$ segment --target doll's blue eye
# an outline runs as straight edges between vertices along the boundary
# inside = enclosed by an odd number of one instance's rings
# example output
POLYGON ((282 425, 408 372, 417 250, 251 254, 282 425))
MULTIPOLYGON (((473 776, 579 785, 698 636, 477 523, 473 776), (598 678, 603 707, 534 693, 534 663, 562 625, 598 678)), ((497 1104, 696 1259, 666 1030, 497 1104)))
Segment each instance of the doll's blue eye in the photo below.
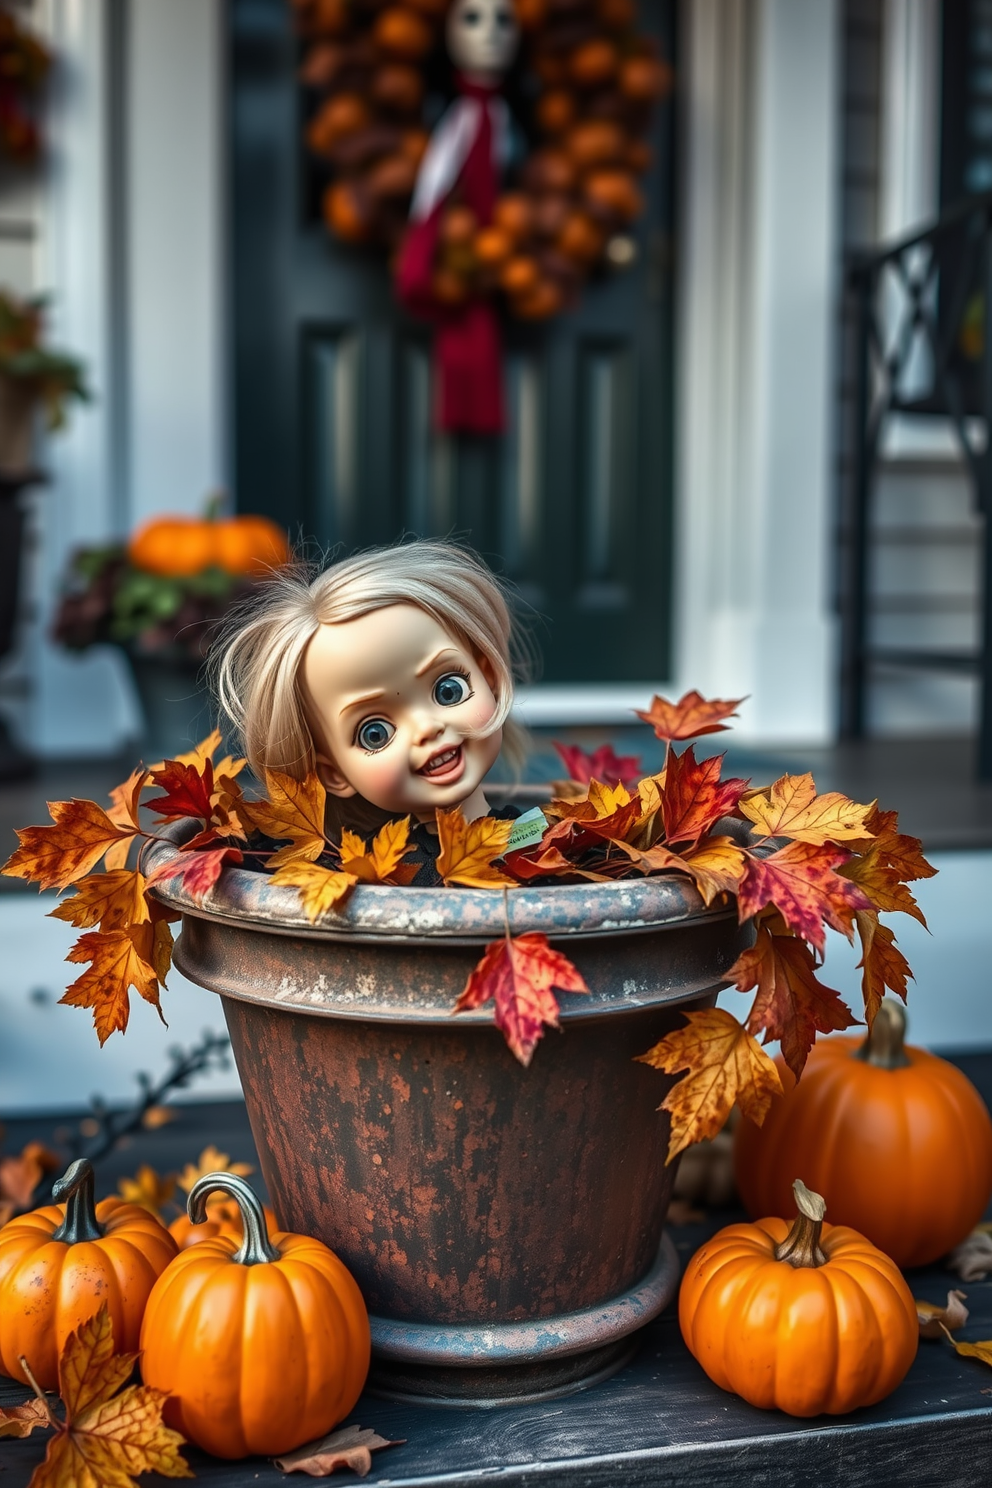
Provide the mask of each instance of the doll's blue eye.
POLYGON ((449 673, 438 679, 433 688, 433 698, 440 706, 452 706, 467 700, 472 694, 468 679, 460 673, 449 673))
POLYGON ((367 751, 375 752, 382 749, 389 743, 395 731, 392 725, 383 719, 371 719, 362 723, 357 732, 356 741, 360 747, 367 751))

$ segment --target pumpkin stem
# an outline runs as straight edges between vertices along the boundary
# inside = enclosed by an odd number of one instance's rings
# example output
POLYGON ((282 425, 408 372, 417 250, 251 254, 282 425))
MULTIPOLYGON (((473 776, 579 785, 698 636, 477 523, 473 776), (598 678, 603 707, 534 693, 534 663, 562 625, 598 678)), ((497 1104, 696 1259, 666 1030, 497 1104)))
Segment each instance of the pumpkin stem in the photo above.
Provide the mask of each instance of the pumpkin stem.
POLYGON ((911 1062, 905 1052, 904 1043, 907 1021, 906 1013, 902 1004, 891 998, 885 998, 880 1004, 867 1037, 855 1057, 876 1067, 891 1070, 909 1066, 911 1062))
POLYGON ((52 1238, 70 1245, 99 1240, 104 1235, 104 1229, 97 1220, 94 1198, 94 1170, 88 1159, 79 1159, 71 1164, 62 1177, 53 1185, 52 1195, 58 1201, 66 1196, 66 1210, 63 1222, 53 1233, 52 1238))
POLYGON ((238 1264, 253 1265, 279 1260, 280 1253, 269 1239, 261 1203, 253 1189, 238 1176, 228 1172, 215 1172, 201 1177, 190 1191, 186 1210, 193 1225, 203 1224, 207 1217, 206 1199, 210 1193, 219 1189, 235 1200, 241 1213, 244 1236, 243 1244, 233 1258, 238 1264))
POLYGON ((796 1268, 816 1268, 826 1264, 827 1257, 819 1245, 826 1205, 821 1196, 809 1190, 801 1180, 797 1179, 793 1185, 793 1192, 799 1212, 787 1237, 775 1248, 775 1259, 786 1262, 796 1268))

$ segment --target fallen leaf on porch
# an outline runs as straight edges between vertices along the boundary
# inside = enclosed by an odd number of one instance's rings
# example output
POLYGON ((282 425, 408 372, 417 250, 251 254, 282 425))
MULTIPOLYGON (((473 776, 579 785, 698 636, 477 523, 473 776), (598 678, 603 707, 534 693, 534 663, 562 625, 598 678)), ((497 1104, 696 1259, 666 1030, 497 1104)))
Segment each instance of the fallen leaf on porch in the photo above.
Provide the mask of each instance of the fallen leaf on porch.
POLYGON ((489 888, 513 884, 514 880, 494 866, 494 860, 501 857, 506 849, 513 821, 484 817, 467 823, 459 808, 450 811, 436 810, 436 817, 440 852, 436 860, 437 871, 446 885, 489 888))
POLYGON ((795 934, 808 941, 822 954, 825 948, 825 923, 852 939, 855 913, 860 910, 872 910, 871 903, 862 890, 835 871, 849 856, 845 849, 791 841, 764 859, 748 855, 746 872, 738 891, 738 912, 742 923, 772 903, 795 934))
POLYGON ((273 884, 292 886, 299 889, 301 902, 310 921, 314 923, 332 908, 346 899, 359 881, 354 874, 326 868, 302 857, 293 861, 285 861, 270 878, 273 884))
POLYGON ((40 1428, 49 1428, 51 1423, 48 1409, 44 1401, 33 1399, 24 1404, 0 1410, 0 1438, 24 1438, 30 1435, 33 1430, 40 1428))
POLYGON ((274 1459, 274 1465, 286 1474, 296 1471, 317 1477, 329 1476, 340 1467, 348 1467, 359 1476, 366 1477, 372 1466, 371 1452, 392 1446, 405 1444, 405 1439, 390 1440, 379 1435, 372 1429, 352 1425, 336 1430, 319 1441, 307 1444, 282 1458, 274 1459))
POLYGON ((0 1228, 16 1213, 30 1208, 34 1191, 44 1175, 62 1166, 62 1159, 39 1142, 33 1141, 26 1144, 19 1155, 12 1154, 0 1157, 0 1228))
POLYGON ((889 927, 882 924, 874 909, 856 913, 855 920, 862 947, 862 957, 857 966, 862 970, 862 987, 867 1027, 871 1029, 876 1014, 887 989, 893 991, 906 1002, 908 980, 913 978, 908 962, 896 946, 894 934, 889 927))
POLYGON ((670 1034, 645 1053, 636 1057, 636 1062, 645 1063, 671 1074, 687 1071, 671 1088, 658 1110, 668 1111, 672 1121, 667 1161, 671 1161, 683 1149, 701 1138, 714 1137, 723 1127, 735 1102, 739 1105, 744 1115, 761 1125, 774 1095, 782 1093, 781 1081, 774 1063, 732 1015, 720 1009, 685 1014, 686 1025, 670 1034))
POLYGON ((859 805, 837 791, 818 795, 811 774, 801 775, 783 775, 766 790, 753 792, 740 802, 740 813, 754 824, 760 833, 773 837, 786 836, 794 840, 820 846, 829 843, 866 838, 866 819, 874 808, 870 805, 859 805))
POLYGON ((161 1418, 167 1392, 135 1384, 122 1389, 133 1372, 137 1354, 114 1354, 112 1321, 105 1303, 96 1314, 68 1336, 59 1360, 59 1386, 66 1417, 60 1420, 35 1384, 37 1399, 56 1435, 49 1441, 44 1462, 34 1472, 27 1488, 134 1488, 134 1473, 155 1472, 174 1478, 194 1476, 178 1450, 184 1443, 184 1437, 163 1425, 161 1418))
POLYGON ((550 946, 545 935, 538 932, 528 932, 514 939, 509 936, 487 945, 483 957, 471 973, 454 1009, 459 1012, 479 1007, 492 998, 495 1004, 495 1020, 514 1055, 524 1066, 528 1065, 545 1026, 558 1026, 559 1007, 554 989, 588 994, 589 989, 581 975, 568 958, 550 946))
POLYGON ((241 802, 240 813, 247 825, 276 840, 290 839, 289 845, 269 857, 269 866, 278 867, 291 860, 301 858, 316 860, 328 846, 324 829, 326 792, 318 777, 311 772, 302 782, 281 772, 267 772, 265 780, 267 799, 241 802))
POLYGON ((160 922, 155 925, 138 925, 127 929, 83 934, 65 958, 74 963, 90 963, 89 968, 67 988, 59 1003, 93 1009, 93 1018, 100 1044, 104 1044, 111 1033, 125 1030, 129 1019, 130 1003, 129 992, 132 987, 161 1014, 159 999, 159 975, 147 957, 155 954, 154 936, 161 931, 172 941, 167 924, 160 922))
POLYGON ((125 1201, 141 1206, 160 1219, 163 1207, 172 1199, 176 1186, 176 1174, 163 1177, 150 1165, 145 1164, 141 1166, 134 1178, 124 1177, 118 1181, 118 1192, 125 1201))
POLYGON ((982 1340, 974 1342, 966 1342, 955 1340, 947 1328, 941 1325, 943 1333, 959 1355, 965 1357, 974 1358, 992 1367, 992 1340, 982 1340))
POLYGON ((575 745, 567 745, 552 740, 554 747, 561 759, 571 781, 586 785, 593 779, 615 784, 619 782, 629 787, 636 784, 642 773, 640 756, 618 756, 610 744, 602 745, 590 754, 575 745))
POLYGON ((952 1332, 964 1326, 969 1316, 969 1310, 963 1305, 967 1295, 959 1290, 949 1290, 947 1298, 947 1304, 942 1306, 914 1299, 921 1338, 938 1339, 942 1337, 944 1332, 952 1332))
POLYGON ((666 838, 669 843, 695 843, 709 832, 718 819, 733 812, 748 782, 742 779, 720 780, 723 756, 715 756, 697 762, 691 745, 680 755, 672 754, 669 760, 664 787, 661 793, 661 806, 666 838))
POLYGON ((705 699, 695 690, 691 690, 675 703, 656 695, 647 711, 635 710, 637 716, 653 728, 657 737, 668 743, 686 740, 725 730, 730 726, 722 720, 735 716, 743 697, 733 700, 705 699))
POLYGON ((759 925, 755 945, 741 954, 725 976, 742 992, 758 988, 745 1027, 755 1036, 764 1031, 764 1042, 780 1041, 783 1058, 798 1080, 818 1034, 848 1029, 857 1022, 837 992, 817 980, 815 958, 807 943, 786 932, 778 915, 759 925))
POLYGON ((110 847, 129 842, 136 836, 137 828, 122 828, 115 824, 103 809, 93 801, 73 799, 68 801, 48 802, 48 808, 54 824, 49 826, 32 826, 16 831, 20 845, 0 869, 1 874, 37 882, 40 889, 64 889, 93 870, 110 847))
POLYGON ((342 870, 359 881, 368 883, 404 885, 411 882, 418 871, 416 865, 403 863, 402 859, 414 848, 409 839, 410 817, 397 821, 387 822, 376 835, 369 851, 363 839, 347 829, 342 830, 340 856, 342 870))
POLYGON ((965 1282, 970 1283, 984 1280, 992 1271, 992 1235, 978 1227, 960 1244, 951 1251, 946 1263, 947 1267, 958 1274, 965 1282))
POLYGON ((201 1153, 196 1165, 189 1163, 178 1176, 177 1181, 179 1187, 189 1193, 200 1178, 214 1172, 227 1172, 237 1176, 246 1177, 254 1172, 252 1165, 242 1162, 232 1162, 228 1154, 220 1151, 212 1145, 208 1145, 201 1153))

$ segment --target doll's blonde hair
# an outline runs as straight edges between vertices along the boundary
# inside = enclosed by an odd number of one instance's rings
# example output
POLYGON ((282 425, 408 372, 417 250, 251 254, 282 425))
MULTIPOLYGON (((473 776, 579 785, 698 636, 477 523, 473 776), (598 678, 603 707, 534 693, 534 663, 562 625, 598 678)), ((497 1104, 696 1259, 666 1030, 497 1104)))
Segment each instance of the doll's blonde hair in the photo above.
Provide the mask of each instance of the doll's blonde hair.
POLYGON ((521 753, 523 733, 508 716, 513 702, 514 632, 507 601, 500 584, 477 556, 452 542, 421 540, 367 550, 323 568, 302 564, 278 570, 264 586, 261 595, 236 611, 227 623, 211 658, 210 669, 217 701, 235 727, 249 764, 260 781, 270 769, 301 779, 316 769, 316 747, 301 670, 307 646, 321 625, 345 622, 394 604, 411 604, 421 608, 491 670, 496 711, 478 735, 485 736, 504 728, 504 747, 511 758, 521 753))

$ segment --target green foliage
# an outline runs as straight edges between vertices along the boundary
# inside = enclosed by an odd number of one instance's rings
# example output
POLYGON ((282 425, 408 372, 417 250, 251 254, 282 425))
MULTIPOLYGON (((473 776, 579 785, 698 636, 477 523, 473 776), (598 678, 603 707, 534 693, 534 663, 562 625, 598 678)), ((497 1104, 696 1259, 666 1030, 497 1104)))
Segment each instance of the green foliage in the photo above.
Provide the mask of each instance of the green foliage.
POLYGON ((0 372, 21 382, 30 384, 38 400, 45 407, 49 429, 55 429, 65 423, 66 403, 72 398, 88 402, 89 394, 82 364, 66 352, 48 349, 41 345, 45 297, 37 297, 21 301, 7 291, 0 290, 0 372))

